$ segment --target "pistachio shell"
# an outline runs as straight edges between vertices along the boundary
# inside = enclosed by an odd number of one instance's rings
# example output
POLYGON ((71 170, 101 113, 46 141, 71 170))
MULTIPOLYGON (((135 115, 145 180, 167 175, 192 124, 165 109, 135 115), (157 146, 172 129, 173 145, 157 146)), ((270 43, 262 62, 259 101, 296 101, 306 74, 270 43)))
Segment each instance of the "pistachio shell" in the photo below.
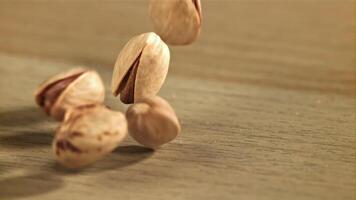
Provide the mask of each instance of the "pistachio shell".
POLYGON ((151 20, 155 30, 162 40, 169 44, 174 45, 184 45, 192 43, 196 39, 200 32, 201 27, 201 23, 202 13, 200 0, 150 0, 149 9, 151 20))
POLYGON ((72 76, 78 75, 74 79, 67 83, 64 87, 57 91, 59 95, 55 95, 54 103, 50 107, 44 109, 47 110, 48 108, 48 114, 60 122, 62 120, 65 113, 69 108, 81 105, 97 103, 103 103, 105 94, 105 89, 102 81, 99 75, 95 71, 82 68, 75 68, 63 73, 56 75, 39 86, 36 92, 36 100, 37 104, 43 107, 43 98, 46 98, 46 89, 48 92, 48 88, 55 87, 60 81, 72 76))
POLYGON ((52 146, 57 160, 63 165, 70 168, 79 168, 90 164, 100 159, 115 149, 127 134, 127 123, 125 117, 122 113, 109 110, 109 109, 102 105, 96 104, 88 105, 71 108, 66 114, 65 119, 58 129, 55 136, 52 146))
POLYGON ((155 149, 164 144, 174 139, 179 133, 181 129, 178 119, 172 107, 163 99, 157 96, 143 99, 128 108, 126 115, 128 123, 128 127, 130 135, 138 142, 143 145, 147 147, 155 149))
POLYGON ((168 46, 161 40, 159 36, 152 32, 142 34, 131 39, 124 47, 121 51, 118 57, 114 68, 111 89, 115 97, 120 93, 120 95, 130 95, 134 98, 128 98, 128 100, 123 103, 132 103, 142 98, 157 94, 163 84, 168 71, 170 55, 168 46), (123 84, 127 85, 128 90, 122 89, 126 92, 119 91, 123 84), (135 67, 135 71, 131 69, 135 67), (134 94, 126 94, 129 92, 134 94), (131 89, 133 91, 127 91, 131 89))
POLYGON ((41 104, 40 102, 41 96, 44 90, 50 85, 51 85, 56 82, 71 76, 82 73, 88 70, 88 69, 81 67, 77 67, 61 73, 55 75, 51 77, 43 82, 36 88, 35 93, 35 99, 37 104, 39 105, 41 104))
POLYGON ((62 93, 58 98, 51 110, 51 114, 55 119, 60 120, 62 119, 64 114, 67 109, 72 107, 89 104, 100 103, 104 102, 105 94, 105 89, 102 81, 99 75, 96 71, 90 70, 84 73, 70 84, 62 93))

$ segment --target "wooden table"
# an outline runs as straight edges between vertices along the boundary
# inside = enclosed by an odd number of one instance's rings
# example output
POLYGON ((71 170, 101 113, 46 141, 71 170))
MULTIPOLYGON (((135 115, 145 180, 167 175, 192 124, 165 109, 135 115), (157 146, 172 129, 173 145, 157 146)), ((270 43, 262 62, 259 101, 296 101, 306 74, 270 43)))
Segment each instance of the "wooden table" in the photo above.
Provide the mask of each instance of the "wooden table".
POLYGON ((42 80, 54 74, 77 65, 82 65, 97 69, 105 81, 107 88, 107 104, 116 109, 124 111, 126 107, 110 95, 109 87, 113 65, 119 51, 131 36, 152 30, 147 11, 147 1, 90 1, 0 0, 0 199, 107 199, 195 199, 245 199, 282 199, 356 199, 355 100, 356 95, 355 2, 346 0, 304 1, 230 0, 203 0, 204 21, 202 33, 198 41, 189 46, 171 48, 171 62, 169 75, 160 95, 169 100, 176 110, 182 123, 183 131, 177 139, 154 152, 139 146, 129 138, 112 154, 94 165, 80 171, 69 171, 56 164, 50 146, 57 123, 47 117, 34 104, 33 91, 42 80))

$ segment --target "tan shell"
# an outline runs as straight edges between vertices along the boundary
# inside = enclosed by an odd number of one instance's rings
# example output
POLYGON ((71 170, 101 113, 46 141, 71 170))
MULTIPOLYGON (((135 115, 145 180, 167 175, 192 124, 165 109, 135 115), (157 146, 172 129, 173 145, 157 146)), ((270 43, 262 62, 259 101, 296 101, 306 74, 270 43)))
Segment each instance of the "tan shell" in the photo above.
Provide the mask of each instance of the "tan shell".
POLYGON ((201 27, 202 13, 200 0, 150 0, 149 7, 149 11, 152 23, 154 27, 155 31, 167 44, 176 45, 186 45, 192 43, 198 36, 200 32, 201 27))
POLYGON ((100 159, 107 154, 114 150, 127 134, 127 123, 125 117, 122 113, 113 111, 110 110, 103 105, 95 104, 76 107, 71 109, 65 114, 65 119, 58 129, 55 136, 52 146, 54 152, 57 160, 63 165, 70 168, 79 168, 90 164, 100 159))
POLYGON ((77 78, 68 85, 60 94, 53 105, 50 109, 49 114, 57 120, 61 121, 67 109, 77 106, 81 105, 97 103, 103 103, 105 96, 105 89, 102 81, 99 75, 96 71, 83 68, 75 68, 70 70, 56 75, 46 81, 39 86, 35 93, 36 99, 37 104, 41 106, 40 101, 41 96, 46 87, 62 79, 72 76, 76 74, 81 74, 77 78))
POLYGON ((178 119, 172 107, 162 98, 155 96, 156 97, 146 98, 141 100, 137 103, 129 107, 126 113, 126 117, 128 122, 128 127, 130 135, 138 142, 143 145, 147 147, 155 149, 164 144, 174 139, 179 133, 181 129, 178 119))
POLYGON ((38 95, 49 85, 57 81, 76 74, 82 73, 88 70, 88 69, 81 67, 77 67, 61 73, 59 73, 51 77, 43 82, 36 88, 35 95, 36 99, 36 103, 39 103, 38 95))
POLYGON ((138 63, 136 75, 134 78, 134 102, 145 97, 153 96, 158 93, 166 77, 168 71, 170 56, 169 48, 160 38, 159 36, 151 32, 150 33, 146 33, 133 37, 124 47, 119 54, 114 68, 111 87, 112 93, 116 96, 118 95, 117 91, 124 78, 137 59, 138 59, 138 63))

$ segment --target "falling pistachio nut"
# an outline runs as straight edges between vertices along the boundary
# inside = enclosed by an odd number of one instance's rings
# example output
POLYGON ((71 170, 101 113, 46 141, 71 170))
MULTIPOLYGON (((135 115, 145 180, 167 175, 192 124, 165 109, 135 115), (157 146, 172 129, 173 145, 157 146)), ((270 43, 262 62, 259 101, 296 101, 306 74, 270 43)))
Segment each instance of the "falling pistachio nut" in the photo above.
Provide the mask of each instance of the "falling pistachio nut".
POLYGON ((159 36, 151 32, 149 33, 145 33, 134 37, 128 41, 119 54, 114 69, 112 79, 111 89, 114 96, 120 95, 120 100, 127 105, 135 102, 142 98, 156 95, 159 91, 164 82, 168 71, 170 56, 169 48, 160 38, 159 36))
POLYGON ((191 43, 196 40, 200 32, 202 21, 202 13, 201 4, 200 0, 150 0, 149 5, 149 11, 152 23, 155 31, 167 44, 174 45, 186 45, 191 43))

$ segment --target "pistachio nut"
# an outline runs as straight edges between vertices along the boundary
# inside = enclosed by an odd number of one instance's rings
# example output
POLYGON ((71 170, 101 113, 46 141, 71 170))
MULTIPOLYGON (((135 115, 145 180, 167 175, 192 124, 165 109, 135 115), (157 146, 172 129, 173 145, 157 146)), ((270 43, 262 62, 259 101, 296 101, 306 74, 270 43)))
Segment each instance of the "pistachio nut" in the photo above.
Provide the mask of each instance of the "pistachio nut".
POLYGON ((124 138, 127 134, 127 123, 124 114, 113 111, 101 104, 91 104, 89 105, 84 105, 69 109, 65 116, 64 120, 57 130, 52 146, 53 150, 58 161, 64 166, 70 168, 79 168, 90 164, 98 160, 113 151, 124 138))
POLYGON ((159 36, 151 32, 149 33, 145 33, 134 37, 128 41, 119 54, 114 69, 112 79, 111 89, 114 96, 118 96, 120 93, 120 100, 124 103, 128 104, 133 103, 142 98, 151 96, 157 94, 163 84, 168 71, 170 56, 169 48, 160 38, 159 36))
POLYGON ((37 104, 44 109, 47 114, 55 118, 56 120, 61 121, 67 109, 76 106, 88 104, 99 103, 103 103, 105 94, 105 89, 102 81, 100 77, 96 71, 83 68, 75 68, 70 70, 56 75, 47 80, 40 84, 35 93, 35 99, 37 104))
POLYGON ((173 109, 169 104, 169 103, 162 98, 157 96, 153 97, 147 98, 142 99, 129 107, 126 113, 126 117, 128 122, 128 129, 130 134, 136 141, 145 146, 154 149, 174 139, 179 133, 181 129, 179 122, 175 113, 173 109))
POLYGON ((200 0, 150 0, 149 7, 149 11, 152 23, 156 33, 168 44, 173 45, 184 45, 192 43, 196 39, 200 32, 201 26, 202 16, 202 12, 200 0))

